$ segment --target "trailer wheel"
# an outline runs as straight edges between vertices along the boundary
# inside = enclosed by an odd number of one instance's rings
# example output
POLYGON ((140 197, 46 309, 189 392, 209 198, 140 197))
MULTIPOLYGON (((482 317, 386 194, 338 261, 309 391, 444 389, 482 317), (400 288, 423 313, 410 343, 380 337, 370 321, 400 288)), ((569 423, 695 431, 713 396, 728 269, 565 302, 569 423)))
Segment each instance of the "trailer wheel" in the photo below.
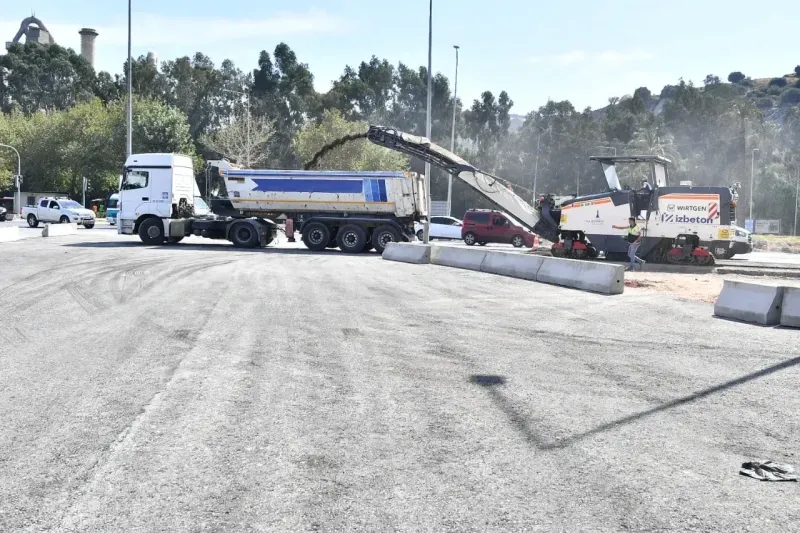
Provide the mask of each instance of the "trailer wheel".
POLYGON ((382 254, 386 246, 390 242, 401 242, 401 236, 397 229, 389 225, 383 225, 375 229, 372 234, 371 242, 377 252, 382 254))
POLYGON ((138 234, 143 243, 150 245, 155 245, 162 244, 165 239, 163 224, 160 218, 149 218, 140 223, 138 234))
POLYGON ((229 237, 234 246, 244 248, 251 248, 256 247, 259 243, 259 237, 254 227, 250 224, 246 222, 237 222, 230 230, 229 237))
POLYGON ((367 239, 365 230, 359 226, 352 224, 348 224, 340 229, 338 232, 337 239, 339 247, 343 252, 350 253, 360 253, 366 245, 367 239))
POLYGON ((330 230, 326 225, 319 222, 312 222, 303 229, 302 239, 307 248, 313 251, 321 251, 328 247, 331 239, 330 230))

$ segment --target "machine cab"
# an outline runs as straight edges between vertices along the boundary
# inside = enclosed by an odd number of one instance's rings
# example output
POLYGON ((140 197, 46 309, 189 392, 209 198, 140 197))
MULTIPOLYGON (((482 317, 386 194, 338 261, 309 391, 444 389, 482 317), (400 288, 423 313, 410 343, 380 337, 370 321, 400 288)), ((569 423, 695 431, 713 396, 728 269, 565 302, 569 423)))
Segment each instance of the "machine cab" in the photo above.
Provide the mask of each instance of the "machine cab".
POLYGON ((129 157, 123 169, 120 182, 119 207, 120 232, 126 233, 125 229, 132 230, 134 222, 146 215, 153 215, 163 219, 177 216, 181 206, 193 206, 196 186, 192 161, 190 157, 176 154, 134 154, 129 157))

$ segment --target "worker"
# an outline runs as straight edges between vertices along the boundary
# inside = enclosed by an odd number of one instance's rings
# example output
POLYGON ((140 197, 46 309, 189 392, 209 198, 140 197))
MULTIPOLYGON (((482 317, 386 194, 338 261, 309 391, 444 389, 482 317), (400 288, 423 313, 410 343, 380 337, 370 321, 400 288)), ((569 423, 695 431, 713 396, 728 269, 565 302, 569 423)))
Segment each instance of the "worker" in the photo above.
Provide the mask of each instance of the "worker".
POLYGON ((652 186, 651 186, 646 178, 642 178, 642 190, 648 193, 652 191, 652 186))
POLYGON ((629 226, 623 226, 611 225, 615 229, 627 229, 626 239, 630 243, 629 245, 628 256, 630 260, 630 265, 625 271, 633 271, 638 263, 640 265, 639 269, 641 270, 646 261, 635 256, 641 243, 644 232, 637 224, 635 217, 629 217, 629 226))

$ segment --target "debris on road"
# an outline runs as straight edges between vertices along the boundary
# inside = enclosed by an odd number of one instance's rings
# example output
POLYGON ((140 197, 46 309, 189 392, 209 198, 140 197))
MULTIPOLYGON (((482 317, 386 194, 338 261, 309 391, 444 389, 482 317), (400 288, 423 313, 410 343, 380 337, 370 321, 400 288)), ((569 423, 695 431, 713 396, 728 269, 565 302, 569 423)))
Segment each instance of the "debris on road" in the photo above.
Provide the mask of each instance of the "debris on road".
POLYGON ((739 474, 746 476, 762 481, 792 481, 797 482, 798 478, 794 471, 794 467, 790 465, 786 464, 775 463, 771 461, 763 462, 746 462, 742 464, 739 474))

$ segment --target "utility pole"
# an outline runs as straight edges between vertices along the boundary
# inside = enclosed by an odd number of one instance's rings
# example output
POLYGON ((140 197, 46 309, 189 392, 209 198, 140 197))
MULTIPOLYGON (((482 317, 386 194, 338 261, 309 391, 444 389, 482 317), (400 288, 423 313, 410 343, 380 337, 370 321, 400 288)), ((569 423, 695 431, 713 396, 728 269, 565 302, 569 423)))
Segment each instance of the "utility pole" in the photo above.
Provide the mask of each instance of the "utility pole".
POLYGON ((126 131, 127 139, 127 157, 132 156, 132 107, 133 103, 132 92, 132 36, 131 13, 131 8, 132 0, 128 0, 128 62, 127 83, 128 94, 127 117, 126 131))
MULTIPOLYGON (((455 134, 457 110, 457 91, 458 75, 459 53, 459 45, 453 45, 456 53, 455 74, 454 88, 453 105, 453 116, 451 138, 451 152, 454 153, 455 147, 455 134)), ((448 173, 447 211, 449 216, 452 216, 452 187, 453 179, 452 174, 448 173)))
MULTIPOLYGON (((754 189, 754 160, 755 152, 758 151, 760 152, 760 149, 756 148, 752 150, 751 165, 751 182, 750 187, 749 210, 749 218, 752 222, 753 218, 753 209, 754 203, 753 199, 754 189)), ((755 229, 755 224, 752 228, 755 229)))
POLYGON ((538 168, 540 149, 541 133, 540 133, 537 140, 537 148, 536 153, 534 174, 533 183, 532 200, 532 204, 535 205, 537 199, 536 196, 536 189, 538 173, 538 168))
MULTIPOLYGON (((426 137, 431 141, 432 85, 432 12, 433 0, 429 1, 429 32, 428 55, 427 103, 426 124, 426 137)), ((430 177, 431 166, 429 162, 425 162, 425 188, 427 196, 426 205, 427 203, 427 216, 424 224, 423 237, 423 243, 429 244, 429 235, 431 212, 431 200, 430 177)))
POLYGON ((21 160, 18 150, 12 146, 4 144, 0 144, 0 148, 1 147, 7 148, 14 151, 17 157, 18 162, 17 169, 17 175, 15 176, 15 180, 17 200, 16 199, 17 214, 20 215, 21 213, 21 184, 22 180, 21 169, 21 160))
POLYGON ((84 176, 82 180, 82 206, 86 207, 86 198, 87 182, 87 178, 84 176))
POLYGON ((794 223, 793 236, 797 236, 797 230, 798 208, 798 202, 800 199, 800 166, 799 164, 797 170, 796 187, 796 191, 795 212, 794 223))

